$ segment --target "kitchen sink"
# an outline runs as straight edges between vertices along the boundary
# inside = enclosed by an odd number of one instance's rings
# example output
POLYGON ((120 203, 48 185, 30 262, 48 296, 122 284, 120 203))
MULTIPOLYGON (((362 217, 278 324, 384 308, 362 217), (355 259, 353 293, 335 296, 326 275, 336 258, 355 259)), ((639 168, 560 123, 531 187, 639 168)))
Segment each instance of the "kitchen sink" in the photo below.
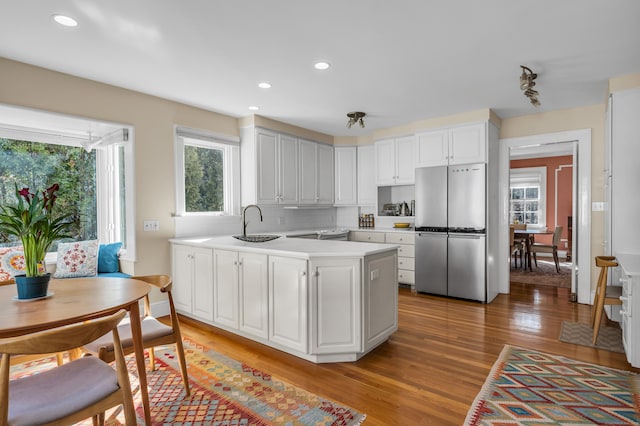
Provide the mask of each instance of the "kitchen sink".
POLYGON ((247 242, 252 242, 254 243, 270 241, 276 239, 280 237, 280 235, 248 235, 244 236, 240 235, 234 235, 233 237, 239 240, 247 242))

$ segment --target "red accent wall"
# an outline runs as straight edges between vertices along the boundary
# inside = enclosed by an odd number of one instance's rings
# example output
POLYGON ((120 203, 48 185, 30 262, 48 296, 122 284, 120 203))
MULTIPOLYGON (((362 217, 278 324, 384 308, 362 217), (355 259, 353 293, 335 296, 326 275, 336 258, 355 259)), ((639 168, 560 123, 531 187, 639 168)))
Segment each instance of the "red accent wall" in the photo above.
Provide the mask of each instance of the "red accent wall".
MULTIPOLYGON (((573 168, 567 166, 571 166, 573 161, 572 155, 562 156, 538 158, 515 160, 511 160, 510 165, 512 169, 519 168, 547 166, 547 176, 546 225, 550 231, 555 229, 556 225, 563 227, 562 239, 567 241, 568 231, 568 217, 573 216, 572 211, 572 178, 573 168), (555 217, 556 199, 558 203, 558 208, 557 212, 558 224, 555 223, 555 217), (558 170, 557 175, 557 180, 558 196, 556 197, 556 170, 558 170)), ((552 239, 550 235, 548 236, 536 236, 536 241, 550 244, 552 239)), ((559 248, 563 250, 567 247, 563 241, 559 248)))

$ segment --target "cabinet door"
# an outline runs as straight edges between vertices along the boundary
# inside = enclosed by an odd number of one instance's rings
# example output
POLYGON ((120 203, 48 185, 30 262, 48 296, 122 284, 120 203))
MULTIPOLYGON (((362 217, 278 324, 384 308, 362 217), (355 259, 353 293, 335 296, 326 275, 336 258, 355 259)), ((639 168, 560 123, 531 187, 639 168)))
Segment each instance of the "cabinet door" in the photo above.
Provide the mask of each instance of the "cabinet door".
POLYGON ((191 247, 173 244, 172 247, 172 277, 173 281, 172 294, 176 310, 186 314, 192 314, 192 284, 193 262, 191 251, 191 247))
POLYGON ((396 175, 395 184, 413 184, 415 181, 415 140, 413 136, 404 137, 396 139, 396 175))
POLYGON ((445 129, 417 134, 416 147, 416 151, 417 167, 448 165, 449 131, 445 129))
POLYGON ((278 168, 279 162, 278 135, 274 133, 261 130, 257 130, 256 135, 257 167, 257 202, 261 204, 274 204, 278 203, 280 194, 278 186, 279 185, 278 178, 279 173, 278 168))
POLYGON ((197 248, 193 247, 193 299, 192 303, 194 315, 208 321, 213 321, 213 249, 197 248))
POLYGON ((250 334, 266 339, 268 336, 268 290, 267 255, 242 252, 238 254, 239 282, 239 329, 250 334))
POLYGON ((451 129, 450 137, 449 158, 449 164, 463 164, 481 162, 486 162, 486 138, 485 123, 471 125, 458 127, 451 129))
POLYGON ((363 281, 364 295, 363 293, 364 347, 365 351, 385 340, 390 332, 397 330, 398 324, 397 299, 398 295, 397 282, 397 265, 396 255, 386 254, 367 258, 364 265, 363 281))
POLYGON ((300 140, 299 145, 299 156, 300 172, 299 187, 300 191, 299 202, 301 204, 317 204, 317 186, 318 160, 317 145, 315 142, 300 140))
POLYGON ((322 144, 317 144, 317 200, 318 204, 333 204, 334 200, 334 149, 330 146, 322 144))
POLYGON ((360 259, 342 259, 320 260, 310 261, 310 270, 312 274, 312 279, 310 299, 311 315, 311 354, 317 354, 343 352, 362 352, 360 299, 361 291, 360 259))
POLYGON ((307 264, 306 260, 274 256, 269 256, 269 340, 289 348, 306 353, 308 344, 307 343, 307 264))
POLYGON ((376 183, 379 185, 391 185, 395 184, 395 167, 396 163, 395 148, 395 141, 392 139, 386 140, 376 141, 374 145, 375 149, 376 183))
POLYGON ((374 163, 375 157, 373 144, 365 146, 357 146, 357 205, 375 205, 377 200, 377 191, 375 170, 374 163))
POLYGON ((237 252, 215 249, 214 252, 214 322, 218 324, 237 329, 239 325, 238 312, 238 256, 237 252))
POLYGON ((298 139, 285 135, 279 135, 280 146, 279 157, 279 202, 282 204, 297 204, 298 200, 298 139))
POLYGON ((356 205, 358 201, 357 198, 357 151, 356 147, 336 147, 334 151, 335 155, 335 205, 356 205))

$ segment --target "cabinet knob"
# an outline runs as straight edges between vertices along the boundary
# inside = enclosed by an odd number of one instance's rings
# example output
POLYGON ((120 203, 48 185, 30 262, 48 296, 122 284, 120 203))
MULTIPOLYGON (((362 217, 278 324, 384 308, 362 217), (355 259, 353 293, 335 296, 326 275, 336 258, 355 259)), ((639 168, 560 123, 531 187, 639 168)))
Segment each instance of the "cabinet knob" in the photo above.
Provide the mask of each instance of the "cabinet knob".
POLYGON ((303 276, 306 276, 306 271, 304 271, 300 274, 303 276))

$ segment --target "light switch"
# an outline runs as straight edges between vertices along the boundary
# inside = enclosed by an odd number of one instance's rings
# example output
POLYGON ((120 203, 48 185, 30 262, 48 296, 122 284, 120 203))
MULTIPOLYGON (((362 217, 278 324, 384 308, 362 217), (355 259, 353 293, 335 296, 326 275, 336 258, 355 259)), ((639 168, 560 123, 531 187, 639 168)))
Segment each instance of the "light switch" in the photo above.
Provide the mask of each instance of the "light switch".
POLYGON ((146 232, 155 232, 159 231, 159 221, 155 220, 145 220, 143 224, 143 230, 146 232))
POLYGON ((604 211, 605 209, 605 203, 603 202, 592 202, 592 211, 604 211))

